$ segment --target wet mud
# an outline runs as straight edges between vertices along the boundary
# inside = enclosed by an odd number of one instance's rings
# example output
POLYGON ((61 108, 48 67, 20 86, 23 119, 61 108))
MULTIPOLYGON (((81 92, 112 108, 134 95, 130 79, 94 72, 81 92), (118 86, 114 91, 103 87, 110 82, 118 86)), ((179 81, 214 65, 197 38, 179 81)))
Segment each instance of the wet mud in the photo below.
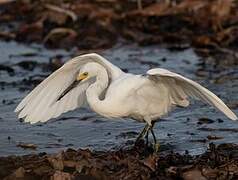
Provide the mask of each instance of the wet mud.
POLYGON ((55 48, 64 48, 69 49, 73 47, 80 49, 101 49, 109 48, 121 41, 122 39, 138 43, 139 45, 164 44, 168 44, 171 49, 183 49, 191 46, 195 47, 200 54, 209 55, 219 52, 223 54, 226 53, 236 57, 238 29, 238 10, 237 12, 238 5, 237 1, 229 0, 214 0, 210 2, 201 0, 194 1, 186 0, 174 1, 176 0, 155 2, 155 0, 143 1, 141 5, 136 1, 127 0, 123 1, 116 0, 110 1, 93 0, 63 1, 55 1, 47 0, 41 1, 7 0, 0 3, 0 23, 0 38, 7 40, 15 40, 19 42, 32 43, 32 42, 41 43, 48 47, 55 48))

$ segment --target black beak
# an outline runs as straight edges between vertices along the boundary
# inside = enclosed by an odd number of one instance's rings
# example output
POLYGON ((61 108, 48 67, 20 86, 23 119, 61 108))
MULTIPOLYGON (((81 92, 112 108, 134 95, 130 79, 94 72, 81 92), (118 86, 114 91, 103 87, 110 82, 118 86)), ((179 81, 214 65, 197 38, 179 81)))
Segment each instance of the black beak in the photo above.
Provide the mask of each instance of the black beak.
POLYGON ((74 88, 81 82, 76 80, 68 87, 67 87, 59 97, 57 100, 57 101, 61 100, 64 96, 74 88))

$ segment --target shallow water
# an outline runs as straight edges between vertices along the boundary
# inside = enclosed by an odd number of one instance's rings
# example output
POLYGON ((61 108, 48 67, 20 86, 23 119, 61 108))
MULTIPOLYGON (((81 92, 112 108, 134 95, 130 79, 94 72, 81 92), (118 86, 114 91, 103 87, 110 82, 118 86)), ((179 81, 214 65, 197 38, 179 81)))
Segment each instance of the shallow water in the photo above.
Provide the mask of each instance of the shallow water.
MULTIPOLYGON (((0 42, 0 65, 6 65, 12 68, 14 72, 7 72, 0 69, 0 156, 45 152, 53 153, 59 150, 67 148, 84 148, 88 147, 97 150, 107 150, 132 145, 139 131, 143 128, 144 124, 128 119, 117 119, 111 120, 105 119, 85 108, 76 110, 62 115, 57 119, 48 122, 44 124, 36 124, 32 125, 18 121, 16 115, 13 111, 20 101, 33 87, 26 84, 23 80, 31 78, 38 80, 50 73, 46 65, 50 58, 54 58, 57 54, 63 56, 63 60, 67 59, 75 52, 67 52, 63 50, 51 51, 36 45, 26 46, 11 42, 0 42), (33 70, 25 69, 16 64, 23 61, 31 61, 40 63, 33 70), (21 142, 34 144, 38 146, 36 150, 23 149, 16 146, 21 142)), ((188 49, 181 51, 170 51, 158 46, 144 47, 139 47, 135 45, 118 45, 115 47, 100 53, 113 63, 123 69, 133 73, 145 73, 149 68, 158 67, 166 68, 182 74, 199 82, 217 94, 226 102, 238 102, 238 71, 237 67, 225 69, 219 72, 214 72, 209 77, 198 77, 195 75, 199 67, 199 57, 194 53, 193 49, 188 49), (229 73, 233 76, 221 84, 214 84, 212 79, 224 76, 229 73)), ((205 142, 197 142, 197 140, 203 140, 209 135, 214 135, 223 137, 223 139, 212 141, 216 143, 233 142, 238 143, 238 133, 229 130, 238 128, 238 123, 228 120, 224 115, 210 107, 198 101, 192 101, 192 105, 187 108, 177 108, 170 114, 155 125, 155 133, 160 141, 162 150, 172 150, 183 153, 186 149, 192 154, 197 154, 202 153, 210 141, 205 142), (198 118, 207 117, 215 121, 209 124, 198 124, 198 118), (223 129, 212 131, 199 130, 199 128, 223 128, 223 129)), ((234 111, 238 114, 237 105, 234 111)))

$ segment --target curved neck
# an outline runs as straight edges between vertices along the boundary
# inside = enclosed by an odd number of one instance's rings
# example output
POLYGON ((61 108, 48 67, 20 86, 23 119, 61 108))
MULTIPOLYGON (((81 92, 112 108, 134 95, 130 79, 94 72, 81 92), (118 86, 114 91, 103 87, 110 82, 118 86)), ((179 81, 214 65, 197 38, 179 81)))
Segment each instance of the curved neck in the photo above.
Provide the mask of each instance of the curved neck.
POLYGON ((103 100, 100 100, 100 96, 107 87, 109 81, 107 72, 103 67, 97 74, 95 83, 89 86, 86 92, 87 100, 90 106, 94 111, 99 112, 101 108, 102 110, 103 100))

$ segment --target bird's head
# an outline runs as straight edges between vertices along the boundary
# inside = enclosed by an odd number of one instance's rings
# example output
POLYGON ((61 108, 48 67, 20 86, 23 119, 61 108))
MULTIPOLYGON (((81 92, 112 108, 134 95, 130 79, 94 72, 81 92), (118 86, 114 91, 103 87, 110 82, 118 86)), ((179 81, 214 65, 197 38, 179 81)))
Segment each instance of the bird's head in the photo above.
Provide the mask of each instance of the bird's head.
POLYGON ((88 79, 89 77, 89 73, 87 72, 82 72, 84 73, 79 73, 77 77, 77 81, 84 81, 88 79))
POLYGON ((88 63, 80 69, 80 70, 77 76, 77 81, 81 81, 82 82, 95 77, 99 74, 97 73, 100 73, 103 67, 100 64, 92 62, 93 63, 88 63))

